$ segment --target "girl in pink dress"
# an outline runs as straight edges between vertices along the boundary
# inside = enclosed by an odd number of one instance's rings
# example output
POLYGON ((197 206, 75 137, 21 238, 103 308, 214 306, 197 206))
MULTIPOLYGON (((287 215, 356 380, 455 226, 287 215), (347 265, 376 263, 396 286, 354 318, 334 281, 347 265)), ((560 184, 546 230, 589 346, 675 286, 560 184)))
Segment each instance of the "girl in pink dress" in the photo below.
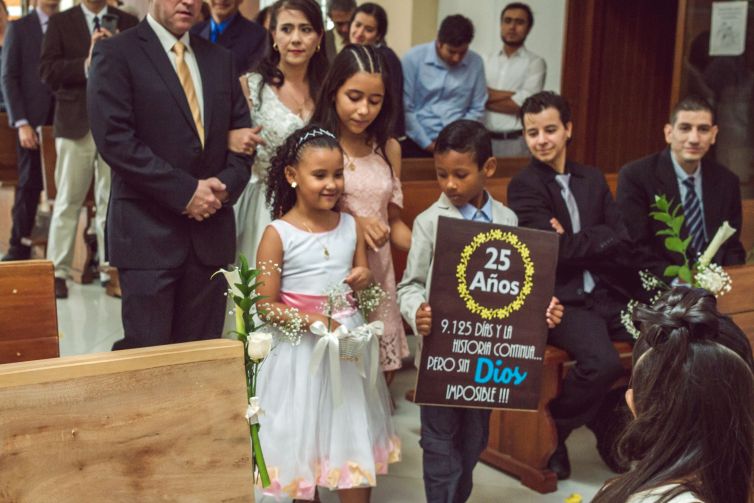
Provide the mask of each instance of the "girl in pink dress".
POLYGON ((387 68, 383 58, 372 46, 348 45, 336 57, 323 83, 312 120, 335 132, 344 152, 345 193, 341 201, 341 209, 355 217, 363 230, 368 248, 368 262, 375 279, 388 294, 388 298, 371 316, 384 322, 386 331, 380 340, 380 361, 387 383, 391 382, 395 370, 400 369, 402 359, 409 354, 404 328, 396 300, 396 286, 390 244, 404 250, 410 246, 411 232, 400 216, 403 199, 400 181, 401 151, 397 140, 388 136, 392 126, 395 104, 402 97, 394 97, 389 92, 387 68))

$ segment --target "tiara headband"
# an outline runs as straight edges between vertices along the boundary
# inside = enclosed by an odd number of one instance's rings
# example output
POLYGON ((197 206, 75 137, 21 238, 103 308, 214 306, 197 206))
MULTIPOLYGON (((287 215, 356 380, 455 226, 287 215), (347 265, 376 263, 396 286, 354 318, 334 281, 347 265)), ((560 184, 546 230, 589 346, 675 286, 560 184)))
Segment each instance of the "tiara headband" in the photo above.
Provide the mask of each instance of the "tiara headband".
POLYGON ((325 129, 321 128, 316 128, 308 132, 299 139, 296 146, 296 149, 299 150, 303 144, 314 139, 322 137, 328 137, 336 141, 338 140, 335 135, 331 132, 325 129))

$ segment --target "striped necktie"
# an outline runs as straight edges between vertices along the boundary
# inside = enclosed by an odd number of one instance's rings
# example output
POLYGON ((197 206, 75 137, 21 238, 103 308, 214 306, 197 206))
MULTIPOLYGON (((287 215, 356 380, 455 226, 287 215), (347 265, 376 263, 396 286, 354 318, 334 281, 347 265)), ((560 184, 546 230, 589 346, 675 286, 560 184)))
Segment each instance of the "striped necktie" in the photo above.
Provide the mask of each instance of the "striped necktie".
MULTIPOLYGON (((570 175, 566 174, 556 175, 556 181, 561 187, 561 194, 569 213, 573 234, 577 233, 581 230, 580 215, 575 197, 569 187, 570 175)), ((587 270, 583 270, 583 290, 587 293, 591 293, 595 287, 595 281, 593 275, 587 270)))
POLYGON ((692 256, 702 253, 705 242, 704 224, 704 220, 699 199, 695 189, 694 176, 689 176, 682 182, 686 188, 686 193, 683 206, 684 206, 685 223, 691 239, 691 248, 692 256))
POLYGON ((201 144, 204 146, 204 129, 201 116, 200 109, 195 89, 189 68, 184 58, 185 46, 181 41, 177 41, 171 50, 176 54, 176 69, 182 87, 183 87, 201 144))

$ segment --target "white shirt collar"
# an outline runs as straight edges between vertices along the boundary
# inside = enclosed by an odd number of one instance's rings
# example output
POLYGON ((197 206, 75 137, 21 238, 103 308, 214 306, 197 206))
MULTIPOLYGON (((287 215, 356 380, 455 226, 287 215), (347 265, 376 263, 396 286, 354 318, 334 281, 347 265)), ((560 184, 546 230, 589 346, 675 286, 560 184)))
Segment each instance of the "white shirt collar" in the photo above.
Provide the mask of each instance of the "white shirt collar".
POLYGON ((151 16, 151 14, 147 14, 146 18, 149 25, 156 34, 161 44, 166 52, 170 53, 177 40, 180 40, 186 47, 187 51, 191 52, 190 39, 189 32, 187 31, 178 39, 168 30, 151 16))
POLYGON ((509 56, 507 54, 504 49, 505 46, 502 47, 498 53, 498 55, 509 59, 512 58, 522 57, 525 56, 527 51, 524 45, 521 45, 514 53, 509 56))
POLYGON ((45 25, 49 22, 49 17, 45 12, 40 9, 35 9, 35 13, 36 11, 41 26, 42 26, 44 32, 45 25))
POLYGON ((672 162, 677 179, 681 183, 687 178, 693 176, 696 180, 701 174, 701 168, 702 164, 701 161, 698 163, 696 168, 693 173, 689 174, 682 168, 680 164, 677 160, 672 150, 670 153, 672 162))
POLYGON ((95 13, 90 10, 81 2, 81 7, 87 21, 90 27, 93 26, 93 20, 95 16, 99 17, 101 22, 102 17, 108 13, 108 8, 107 3, 104 8, 97 13, 95 13))

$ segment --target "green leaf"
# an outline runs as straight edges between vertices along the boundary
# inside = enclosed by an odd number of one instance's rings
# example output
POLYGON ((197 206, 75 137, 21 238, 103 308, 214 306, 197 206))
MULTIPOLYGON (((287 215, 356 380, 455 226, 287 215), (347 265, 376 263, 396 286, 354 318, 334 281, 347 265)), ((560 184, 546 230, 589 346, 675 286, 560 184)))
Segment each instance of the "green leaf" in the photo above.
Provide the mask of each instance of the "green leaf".
POLYGON ((653 218, 658 221, 668 224, 671 222, 672 217, 666 213, 662 212, 651 212, 650 215, 653 218))
POLYGON ((672 229, 675 234, 675 235, 679 235, 682 226, 684 221, 684 216, 682 215, 673 218, 669 225, 672 229))
POLYGON ((246 312, 251 308, 252 304, 251 299, 247 298, 243 298, 238 304, 238 305, 242 310, 242 311, 246 312))
POLYGON ((664 243, 666 248, 670 251, 681 253, 685 253, 687 246, 680 238, 672 236, 674 237, 669 237, 665 239, 664 243))
POLYGON ((249 268, 249 264, 247 259, 244 254, 240 254, 239 259, 241 265, 241 269, 244 270, 248 270, 249 268))
POLYGON ((667 212, 669 205, 667 198, 664 194, 660 194, 662 195, 655 195, 655 201, 654 206, 656 206, 659 210, 663 212, 667 212))
POLYGON ((678 276, 681 266, 675 265, 670 265, 665 268, 665 269, 663 273, 664 276, 669 277, 674 277, 678 276))
POLYGON ((683 241, 683 246, 684 254, 687 249, 693 237, 689 236, 684 240, 683 241))
POLYGON ((684 265, 679 268, 678 276, 680 280, 686 283, 691 284, 692 280, 692 275, 690 270, 688 266, 684 265))
POLYGON ((674 236, 677 234, 675 233, 674 233, 672 229, 662 229, 656 232, 657 237, 658 236, 674 236))

